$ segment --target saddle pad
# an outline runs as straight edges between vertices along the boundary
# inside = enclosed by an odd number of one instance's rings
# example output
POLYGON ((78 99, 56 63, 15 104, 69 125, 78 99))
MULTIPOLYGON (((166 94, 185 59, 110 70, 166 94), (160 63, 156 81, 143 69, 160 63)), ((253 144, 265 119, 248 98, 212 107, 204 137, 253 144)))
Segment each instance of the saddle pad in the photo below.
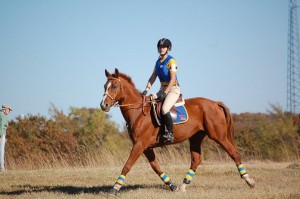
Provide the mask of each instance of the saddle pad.
MULTIPOLYGON (((185 107, 183 106, 177 106, 179 107, 174 107, 176 108, 176 112, 172 112, 171 113, 172 118, 173 120, 173 124, 178 124, 186 122, 188 119, 188 114, 185 107), (175 114, 176 113, 176 117, 172 114, 175 114)), ((157 120, 158 125, 161 125, 162 121, 162 118, 156 118, 157 120)))
POLYGON ((175 120, 173 118, 173 124, 183 123, 187 121, 188 119, 188 114, 185 107, 183 106, 179 106, 177 107, 176 108, 176 116, 177 116, 175 120))

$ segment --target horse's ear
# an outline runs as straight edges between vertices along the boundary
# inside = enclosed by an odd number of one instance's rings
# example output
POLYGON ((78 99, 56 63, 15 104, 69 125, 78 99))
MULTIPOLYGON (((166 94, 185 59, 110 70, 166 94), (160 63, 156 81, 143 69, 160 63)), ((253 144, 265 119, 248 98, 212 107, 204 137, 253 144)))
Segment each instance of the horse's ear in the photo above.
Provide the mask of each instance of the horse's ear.
POLYGON ((119 71, 116 67, 115 70, 115 75, 117 79, 119 76, 119 71))
POLYGON ((105 68, 105 73, 106 77, 112 76, 111 75, 105 68))

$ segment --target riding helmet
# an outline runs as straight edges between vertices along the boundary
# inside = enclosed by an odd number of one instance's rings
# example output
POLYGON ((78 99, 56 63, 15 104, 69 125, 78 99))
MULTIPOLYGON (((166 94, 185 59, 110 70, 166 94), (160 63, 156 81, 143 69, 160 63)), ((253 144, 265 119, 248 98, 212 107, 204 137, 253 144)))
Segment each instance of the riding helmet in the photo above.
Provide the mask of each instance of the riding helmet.
POLYGON ((157 48, 159 48, 161 46, 169 48, 170 51, 172 47, 172 44, 170 40, 165 38, 163 38, 159 40, 157 44, 157 48))

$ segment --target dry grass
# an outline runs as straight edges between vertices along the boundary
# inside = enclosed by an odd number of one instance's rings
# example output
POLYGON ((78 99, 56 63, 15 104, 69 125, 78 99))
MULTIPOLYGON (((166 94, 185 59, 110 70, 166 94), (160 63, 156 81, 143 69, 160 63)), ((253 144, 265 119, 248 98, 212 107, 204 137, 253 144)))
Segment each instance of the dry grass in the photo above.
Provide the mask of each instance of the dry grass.
MULTIPOLYGON (((140 160, 126 177, 126 184, 122 189, 119 198, 187 198, 262 198, 300 198, 300 163, 295 163, 249 162, 244 164, 251 176, 255 179, 257 184, 254 189, 250 189, 240 177, 233 162, 227 163, 203 163, 199 168, 190 186, 187 193, 172 193, 163 184, 159 178, 152 170, 149 165, 140 160)), ((122 168, 120 164, 117 166, 109 166, 93 167, 60 168, 32 170, 11 170, 0 174, 0 198, 45 198, 49 199, 60 198, 109 198, 108 194, 110 189, 119 175, 122 168)), ((167 172, 173 181, 180 185, 190 165, 162 165, 162 169, 167 172)))

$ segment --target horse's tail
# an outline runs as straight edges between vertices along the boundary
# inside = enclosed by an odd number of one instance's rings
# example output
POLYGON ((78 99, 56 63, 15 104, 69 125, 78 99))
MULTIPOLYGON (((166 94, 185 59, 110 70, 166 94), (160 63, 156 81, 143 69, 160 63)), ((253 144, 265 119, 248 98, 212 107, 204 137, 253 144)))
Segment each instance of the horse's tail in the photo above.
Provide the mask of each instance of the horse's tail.
POLYGON ((236 144, 234 140, 234 125, 230 112, 229 108, 221 102, 218 102, 218 104, 222 109, 224 112, 226 120, 227 126, 227 137, 228 139, 235 148, 236 148, 236 144))

